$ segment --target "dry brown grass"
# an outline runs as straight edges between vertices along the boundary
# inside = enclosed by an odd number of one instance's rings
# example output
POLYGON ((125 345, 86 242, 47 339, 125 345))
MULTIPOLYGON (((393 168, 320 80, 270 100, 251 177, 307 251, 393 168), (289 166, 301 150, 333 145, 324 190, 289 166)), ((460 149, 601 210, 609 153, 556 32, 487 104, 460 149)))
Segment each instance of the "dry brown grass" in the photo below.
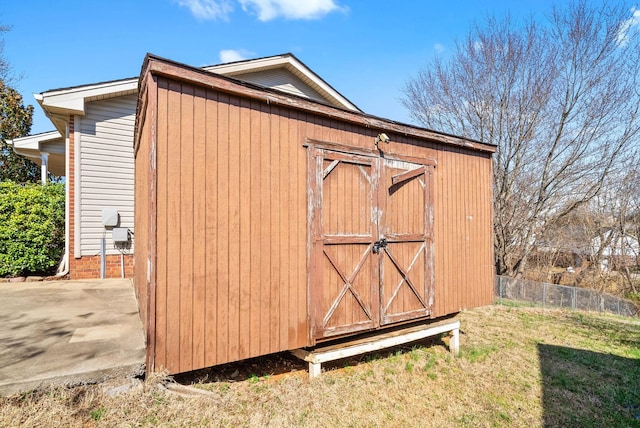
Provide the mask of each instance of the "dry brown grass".
MULTIPOLYGON (((639 426, 640 400, 640 322, 634 320, 591 314, 527 308, 487 307, 462 313, 461 357, 452 359, 444 342, 423 343, 336 363, 318 379, 308 382, 306 375, 306 366, 288 355, 276 355, 190 374, 179 379, 209 393, 204 395, 166 389, 167 378, 157 377, 112 397, 116 383, 39 391, 0 399, 0 426, 304 426, 372 426, 418 426, 422 427, 455 426, 481 427, 486 426, 639 426)), ((120 384, 130 384, 130 380, 119 380, 120 384)))

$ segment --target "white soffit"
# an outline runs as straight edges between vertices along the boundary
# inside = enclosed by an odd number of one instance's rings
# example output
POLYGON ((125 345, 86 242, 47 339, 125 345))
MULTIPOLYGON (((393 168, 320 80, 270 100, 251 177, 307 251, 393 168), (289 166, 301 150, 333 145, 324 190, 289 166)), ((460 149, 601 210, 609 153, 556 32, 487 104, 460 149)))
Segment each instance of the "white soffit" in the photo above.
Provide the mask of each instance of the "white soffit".
POLYGON ((128 79, 74 87, 54 90, 33 95, 47 113, 52 114, 73 114, 84 115, 85 111, 85 103, 87 102, 127 95, 136 94, 138 85, 138 78, 128 79))
POLYGON ((46 145, 47 143, 51 143, 62 139, 62 135, 57 131, 48 131, 50 132, 41 133, 33 135, 17 138, 8 142, 13 145, 13 146, 16 151, 23 149, 39 150, 42 145, 46 145))

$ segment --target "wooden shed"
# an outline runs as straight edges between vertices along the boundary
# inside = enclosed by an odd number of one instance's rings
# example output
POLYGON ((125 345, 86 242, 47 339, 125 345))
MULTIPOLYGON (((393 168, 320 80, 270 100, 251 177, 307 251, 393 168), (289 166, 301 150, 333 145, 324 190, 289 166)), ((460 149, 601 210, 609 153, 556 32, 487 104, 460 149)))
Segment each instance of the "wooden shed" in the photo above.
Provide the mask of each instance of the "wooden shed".
POLYGON ((253 85, 157 57, 148 55, 142 67, 135 137, 135 285, 147 338, 147 369, 179 373, 281 351, 311 347, 339 337, 380 330, 414 321, 429 323, 465 309, 493 302, 492 157, 494 146, 370 116, 253 85))

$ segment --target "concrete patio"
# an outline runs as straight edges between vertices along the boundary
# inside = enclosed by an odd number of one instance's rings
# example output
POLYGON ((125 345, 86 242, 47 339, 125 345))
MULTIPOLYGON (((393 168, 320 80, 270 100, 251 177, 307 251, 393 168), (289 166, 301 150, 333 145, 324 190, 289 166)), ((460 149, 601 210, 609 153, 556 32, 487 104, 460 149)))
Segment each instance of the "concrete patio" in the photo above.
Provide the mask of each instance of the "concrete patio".
POLYGON ((144 372, 145 342, 133 286, 130 279, 74 281, 55 281, 28 283, 0 283, 0 395, 9 395, 43 387, 98 382, 115 376, 134 376, 144 372))

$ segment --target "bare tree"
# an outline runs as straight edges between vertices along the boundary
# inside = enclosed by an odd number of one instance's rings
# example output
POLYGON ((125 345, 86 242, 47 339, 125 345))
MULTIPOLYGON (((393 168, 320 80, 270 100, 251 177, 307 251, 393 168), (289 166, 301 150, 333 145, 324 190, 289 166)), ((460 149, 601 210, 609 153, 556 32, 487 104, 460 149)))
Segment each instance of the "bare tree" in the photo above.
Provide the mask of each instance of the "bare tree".
POLYGON ((640 127, 640 40, 637 23, 628 8, 620 6, 595 6, 581 0, 564 7, 555 7, 542 24, 530 19, 520 24, 508 17, 501 20, 490 18, 473 29, 450 57, 436 59, 406 84, 403 101, 415 119, 425 126, 498 145, 494 159, 494 237, 497 274, 521 276, 536 241, 549 227, 598 194, 606 178, 617 168, 632 146, 637 146, 640 127))

